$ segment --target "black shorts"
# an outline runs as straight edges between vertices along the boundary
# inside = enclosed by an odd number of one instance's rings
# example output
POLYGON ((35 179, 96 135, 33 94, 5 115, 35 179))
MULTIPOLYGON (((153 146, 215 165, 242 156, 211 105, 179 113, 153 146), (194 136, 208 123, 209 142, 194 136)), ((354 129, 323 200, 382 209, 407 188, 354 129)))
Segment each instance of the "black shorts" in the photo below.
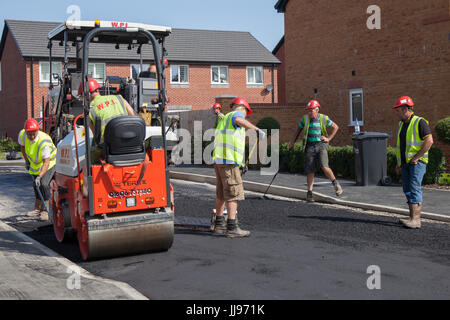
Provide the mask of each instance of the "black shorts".
POLYGON ((324 167, 329 168, 328 152, 328 148, 329 144, 320 142, 313 144, 308 144, 305 151, 305 174, 315 173, 316 169, 316 162, 318 162, 321 168, 324 167))

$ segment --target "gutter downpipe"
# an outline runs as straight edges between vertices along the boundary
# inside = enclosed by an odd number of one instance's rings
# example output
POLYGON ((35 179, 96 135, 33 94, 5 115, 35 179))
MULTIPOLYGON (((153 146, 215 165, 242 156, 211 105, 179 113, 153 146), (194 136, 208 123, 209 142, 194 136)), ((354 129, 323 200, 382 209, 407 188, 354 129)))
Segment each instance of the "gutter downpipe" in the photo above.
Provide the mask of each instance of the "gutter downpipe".
POLYGON ((30 87, 31 85, 31 118, 33 118, 35 117, 34 106, 34 76, 33 67, 34 59, 32 56, 31 61, 31 67, 30 72, 31 82, 30 87))

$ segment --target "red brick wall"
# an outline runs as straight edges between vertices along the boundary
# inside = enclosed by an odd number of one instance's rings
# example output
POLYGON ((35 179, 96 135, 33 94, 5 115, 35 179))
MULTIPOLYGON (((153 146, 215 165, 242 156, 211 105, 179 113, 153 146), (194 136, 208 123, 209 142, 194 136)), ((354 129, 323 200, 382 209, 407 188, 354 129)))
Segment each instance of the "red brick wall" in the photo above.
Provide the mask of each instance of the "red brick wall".
MULTIPOLYGON (((176 106, 192 106, 193 110, 208 109, 215 103, 215 96, 226 94, 239 95, 245 97, 250 101, 254 101, 258 103, 272 103, 272 94, 265 91, 265 87, 272 82, 272 67, 264 67, 264 88, 248 88, 246 82, 246 66, 229 66, 229 88, 211 88, 211 65, 189 65, 189 88, 177 88, 170 84, 170 67, 165 70, 167 94, 170 99, 169 105, 176 106)), ((42 102, 42 94, 47 99, 48 85, 39 83, 39 61, 34 61, 34 80, 35 116, 39 118, 42 102)), ((110 76, 114 75, 124 77, 130 77, 130 64, 116 63, 106 63, 106 75, 110 76)), ((277 89, 277 71, 275 70, 274 80, 275 82, 275 90, 277 89)), ((27 78, 30 79, 30 74, 29 70, 30 62, 27 65, 27 78)), ((278 99, 278 95, 275 91, 275 101, 278 99)), ((31 109, 31 101, 27 104, 31 109)), ((28 95, 31 95, 29 87, 28 95)), ((29 114, 31 117, 31 110, 29 114)))
POLYGON ((15 139, 22 128, 26 118, 27 94, 26 69, 25 62, 22 60, 15 42, 10 33, 7 34, 4 50, 1 59, 2 90, 0 92, 0 135, 6 135, 15 139))
POLYGON ((283 43, 278 50, 275 56, 283 63, 281 65, 277 67, 278 75, 278 82, 277 80, 278 88, 278 103, 282 104, 286 104, 287 103, 286 94, 286 74, 285 53, 285 46, 284 41, 283 43))
MULTIPOLYGON (((249 101, 260 103, 272 103, 272 94, 264 90, 268 84, 272 83, 272 67, 264 67, 264 88, 247 88, 246 79, 246 66, 229 66, 229 88, 211 88, 211 65, 189 65, 189 88, 176 88, 170 84, 170 67, 166 71, 168 97, 171 99, 169 105, 175 105, 192 106, 193 110, 210 109, 215 102, 215 97, 223 95, 228 95, 243 96, 249 101)), ((277 85, 277 72, 275 68, 274 83, 275 81, 275 102, 278 102, 277 85)))
MULTIPOLYGON (((287 3, 285 18, 285 34, 287 103, 301 103, 314 97, 314 88, 318 89, 318 99, 324 107, 322 112, 329 115, 341 128, 335 139, 336 144, 351 144, 350 133, 354 129, 348 127, 350 118, 349 88, 362 88, 364 96, 364 131, 392 132, 394 136, 399 122, 391 108, 399 96, 410 95, 416 103, 416 113, 428 119, 432 127, 441 119, 450 114, 450 46, 449 37, 450 25, 448 0, 423 1, 419 0, 376 1, 381 10, 381 30, 369 30, 365 24, 370 15, 365 12, 374 2, 370 0, 354 1, 347 0, 314 2, 308 1, 292 0, 287 3), (357 75, 352 76, 353 69, 357 75)), ((394 139, 388 140, 392 146, 394 139)))
MULTIPOLYGON (((305 104, 301 105, 262 104, 254 103, 249 101, 253 114, 246 119, 255 125, 262 119, 266 117, 274 117, 280 124, 280 143, 289 142, 294 134, 301 119, 301 118, 305 113, 305 104)), ((217 98, 215 102, 221 103, 223 107, 222 112, 225 114, 231 111, 230 105, 233 99, 231 96, 226 98, 217 98)))
MULTIPOLYGON (((39 61, 34 61, 33 64, 34 91, 34 114, 36 118, 40 117, 40 114, 42 106, 42 96, 46 97, 45 98, 45 103, 47 100, 48 89, 49 83, 39 83, 39 61)), ((130 77, 130 64, 110 63, 106 63, 106 75, 109 76, 115 75, 123 77, 130 77)), ((31 92, 30 88, 31 84, 31 81, 28 81, 28 88, 27 94, 29 98, 28 104, 29 116, 31 116, 31 92)), ((31 62, 27 62, 27 79, 31 79, 31 74, 30 70, 31 62)), ((55 80, 52 84, 56 85, 55 80)), ((47 61, 46 59, 41 61, 47 61)))

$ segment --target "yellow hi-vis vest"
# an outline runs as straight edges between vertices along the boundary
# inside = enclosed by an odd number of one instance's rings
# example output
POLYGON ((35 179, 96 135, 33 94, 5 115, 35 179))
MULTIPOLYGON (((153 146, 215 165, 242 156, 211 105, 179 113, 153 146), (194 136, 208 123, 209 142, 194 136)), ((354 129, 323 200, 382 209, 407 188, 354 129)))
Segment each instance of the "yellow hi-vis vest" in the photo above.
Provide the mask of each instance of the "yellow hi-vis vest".
POLYGON ((25 130, 22 130, 19 135, 20 140, 22 141, 25 148, 26 157, 27 157, 30 164, 29 174, 36 176, 39 174, 43 165, 42 152, 45 146, 49 147, 51 151, 50 156, 50 163, 48 169, 50 169, 56 165, 57 148, 55 146, 50 136, 43 132, 39 130, 37 141, 32 144, 26 136, 25 130))
MULTIPOLYGON (((407 130, 406 137, 406 146, 405 153, 406 163, 409 163, 414 156, 421 150, 424 140, 420 139, 419 128, 419 123, 421 119, 425 120, 428 125, 428 121, 420 117, 413 115, 411 118, 409 126, 407 130)), ((397 164, 399 166, 401 166, 400 141, 400 133, 404 124, 403 121, 400 121, 399 126, 397 144, 396 150, 397 164)), ((427 164, 429 156, 427 151, 419 160, 427 164)))
POLYGON ((120 96, 108 95, 110 96, 97 96, 91 103, 91 107, 89 116, 95 127, 96 119, 100 119, 101 123, 101 138, 100 143, 104 143, 104 132, 105 128, 109 121, 119 116, 128 115, 126 107, 122 97, 120 96))
POLYGON ((245 151, 245 128, 241 127, 237 129, 233 126, 232 121, 233 116, 237 111, 229 113, 219 120, 215 133, 213 160, 225 160, 225 163, 235 163, 241 167, 243 163, 245 151))
MULTIPOLYGON (((302 142, 303 144, 303 151, 304 149, 305 151, 308 140, 309 129, 310 119, 308 115, 307 114, 303 116, 304 120, 303 122, 305 125, 304 129, 303 127, 304 133, 304 138, 302 142)), ((322 135, 327 136, 328 136, 326 127, 328 120, 328 116, 321 114, 319 114, 320 122, 321 127, 322 135)))

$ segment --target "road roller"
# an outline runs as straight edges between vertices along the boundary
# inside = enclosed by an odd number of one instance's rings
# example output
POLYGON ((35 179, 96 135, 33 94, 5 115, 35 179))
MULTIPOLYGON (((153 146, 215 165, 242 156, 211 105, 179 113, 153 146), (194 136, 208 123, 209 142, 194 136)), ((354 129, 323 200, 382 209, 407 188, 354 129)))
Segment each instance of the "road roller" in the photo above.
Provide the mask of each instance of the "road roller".
POLYGON ((62 242, 76 237, 83 261, 148 252, 167 251, 172 246, 174 235, 174 208, 173 189, 170 183, 167 161, 167 133, 165 123, 166 95, 164 70, 168 65, 165 61, 164 39, 172 32, 170 28, 135 23, 98 21, 67 21, 49 33, 49 50, 55 41, 64 47, 64 70, 62 76, 54 75, 58 89, 51 88, 48 105, 44 120, 47 132, 52 136, 58 148, 56 170, 51 186, 51 219, 57 241, 62 242), (99 124, 95 125, 95 133, 89 129, 89 101, 88 79, 93 76, 88 57, 97 55, 104 50, 137 49, 142 66, 144 46, 151 47, 152 59, 158 72, 154 77, 138 76, 134 79, 123 79, 116 77, 105 81, 101 94, 122 94, 139 115, 143 108, 150 106, 153 120, 147 121, 141 116, 120 116, 109 121, 104 130, 104 142, 100 143, 99 124), (100 161, 93 161, 92 150, 101 145, 100 161), (68 57, 69 48, 76 48, 75 57, 68 57), (80 83, 83 88, 82 93, 78 94, 80 83))

